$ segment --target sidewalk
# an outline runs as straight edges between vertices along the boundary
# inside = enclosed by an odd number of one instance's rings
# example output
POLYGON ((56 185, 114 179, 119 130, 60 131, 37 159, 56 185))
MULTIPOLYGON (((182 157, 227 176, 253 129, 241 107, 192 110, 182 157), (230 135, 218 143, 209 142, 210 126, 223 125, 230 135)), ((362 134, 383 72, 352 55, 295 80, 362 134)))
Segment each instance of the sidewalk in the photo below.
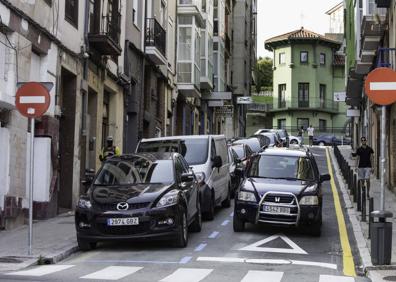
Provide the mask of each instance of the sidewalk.
MULTIPOLYGON (((335 166, 337 171, 335 176, 339 182, 341 191, 344 195, 344 198, 349 217, 353 227, 362 262, 362 268, 372 280, 376 282, 389 281, 395 281, 396 275, 396 195, 387 189, 385 192, 385 209, 393 213, 393 217, 387 220, 393 223, 392 246, 392 256, 391 265, 383 266, 373 266, 371 262, 370 252, 371 242, 368 238, 369 228, 368 224, 369 220, 368 201, 367 202, 367 222, 361 222, 361 212, 357 212, 357 204, 353 202, 353 198, 351 195, 341 174, 335 157, 333 151, 331 151, 332 161, 335 166), (387 277, 387 281, 383 279, 387 277)), ((378 210, 380 206, 380 180, 372 176, 371 178, 370 197, 374 197, 374 210, 378 210)), ((338 146, 341 153, 348 162, 351 167, 355 167, 355 160, 351 159, 351 146, 338 146)))
POLYGON ((25 225, 9 231, 0 231, 0 271, 14 271, 34 264, 41 263, 49 264, 50 263, 55 263, 65 258, 78 250, 74 224, 74 213, 69 213, 63 214, 51 219, 35 222, 33 225, 33 241, 32 256, 28 256, 28 226, 25 225))

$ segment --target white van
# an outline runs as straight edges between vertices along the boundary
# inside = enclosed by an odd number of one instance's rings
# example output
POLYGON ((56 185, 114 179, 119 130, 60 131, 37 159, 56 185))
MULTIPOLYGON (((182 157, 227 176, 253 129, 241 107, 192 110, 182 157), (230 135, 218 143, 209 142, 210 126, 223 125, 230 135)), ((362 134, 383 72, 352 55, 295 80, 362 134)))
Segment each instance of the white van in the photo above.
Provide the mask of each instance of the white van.
POLYGON ((136 153, 149 152, 179 152, 186 160, 195 173, 200 184, 201 209, 204 215, 207 219, 213 219, 215 206, 221 205, 224 207, 229 207, 231 203, 230 197, 231 193, 231 182, 229 172, 229 168, 230 164, 227 150, 226 139, 224 135, 193 135, 189 136, 176 136, 146 139, 142 139, 139 143, 136 149, 136 153))

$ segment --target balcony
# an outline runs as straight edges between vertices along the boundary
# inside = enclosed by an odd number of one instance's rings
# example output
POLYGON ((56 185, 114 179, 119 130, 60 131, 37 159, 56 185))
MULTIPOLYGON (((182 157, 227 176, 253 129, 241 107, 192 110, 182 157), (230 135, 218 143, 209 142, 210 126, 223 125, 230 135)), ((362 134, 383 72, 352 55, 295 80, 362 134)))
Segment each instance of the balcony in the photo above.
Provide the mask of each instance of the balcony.
POLYGON ((249 104, 248 103, 247 108, 249 112, 254 112, 265 113, 271 111, 273 109, 273 105, 271 104, 249 104))
POLYGON ((118 12, 113 12, 113 15, 98 16, 98 13, 92 14, 90 16, 90 29, 88 35, 89 44, 93 48, 101 55, 120 56, 122 51, 122 49, 119 43, 120 38, 121 14, 118 12))
POLYGON ((194 15, 196 19, 197 25, 201 28, 205 28, 206 24, 205 20, 202 13, 202 0, 178 0, 178 4, 177 11, 178 14, 190 15, 194 15))
POLYGON ((166 32, 163 28, 157 21, 156 19, 152 18, 147 18, 146 21, 145 48, 145 52, 151 60, 157 65, 167 65, 166 52, 166 32))
POLYGON ((270 111, 274 112, 291 111, 289 110, 300 111, 316 111, 328 113, 338 113, 338 102, 331 100, 327 100, 316 98, 312 98, 307 101, 303 100, 281 101, 278 100, 273 102, 274 108, 270 111))

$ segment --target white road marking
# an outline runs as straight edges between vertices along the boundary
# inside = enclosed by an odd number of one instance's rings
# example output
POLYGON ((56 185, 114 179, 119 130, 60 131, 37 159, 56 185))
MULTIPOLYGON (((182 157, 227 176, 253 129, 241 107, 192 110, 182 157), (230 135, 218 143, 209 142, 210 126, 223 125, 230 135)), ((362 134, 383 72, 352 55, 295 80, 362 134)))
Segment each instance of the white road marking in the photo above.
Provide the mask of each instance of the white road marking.
POLYGON ((337 266, 336 264, 307 261, 292 260, 282 259, 253 259, 245 258, 223 257, 197 257, 197 261, 219 262, 228 263, 248 263, 253 264, 274 265, 285 265, 287 264, 300 265, 318 267, 326 268, 330 269, 337 270, 337 266))
POLYGON ((81 277, 79 278, 86 279, 91 279, 110 280, 118 280, 136 272, 143 268, 142 267, 138 267, 118 266, 110 266, 98 271, 81 277))
POLYGON ((190 256, 185 256, 187 257, 183 257, 179 262, 179 264, 186 264, 191 261, 192 257, 190 256))
POLYGON ((197 246, 194 250, 194 251, 199 252, 197 251, 201 251, 208 245, 205 243, 201 243, 201 244, 197 246))
POLYGON ((45 102, 45 97, 43 96, 21 96, 19 100, 20 103, 23 104, 44 104, 45 102))
POLYGON ((287 237, 285 235, 277 234, 279 235, 274 235, 262 240, 256 242, 252 244, 239 249, 239 250, 248 251, 263 252, 280 253, 301 254, 306 254, 308 253, 301 248, 295 243, 287 237), (281 239, 288 244, 291 248, 281 248, 263 247, 259 247, 271 241, 278 239, 279 238, 281 239))
POLYGON ((207 237, 213 239, 217 237, 219 234, 219 232, 215 231, 213 232, 207 237))
POLYGON ((233 211, 230 215, 230 217, 233 217, 234 216, 234 212, 233 211))
POLYGON ((7 275, 29 276, 37 276, 37 277, 46 275, 50 274, 67 269, 72 267, 75 265, 46 265, 42 266, 36 267, 35 268, 27 270, 19 271, 15 272, 7 273, 7 275))
POLYGON ((353 282, 355 281, 353 277, 340 276, 326 275, 320 275, 319 282, 353 282))
POLYGON ((224 220, 226 221, 223 221, 221 225, 224 226, 225 226, 231 221, 227 220, 224 220))
POLYGON ((370 85, 370 90, 396 90, 396 82, 371 82, 370 85))
POLYGON ((208 269, 188 268, 180 268, 175 271, 175 272, 161 280, 159 281, 164 282, 198 282, 200 281, 210 274, 213 270, 214 269, 208 269))
POLYGON ((241 281, 242 282, 280 282, 283 276, 283 272, 267 271, 248 271, 248 272, 241 281))

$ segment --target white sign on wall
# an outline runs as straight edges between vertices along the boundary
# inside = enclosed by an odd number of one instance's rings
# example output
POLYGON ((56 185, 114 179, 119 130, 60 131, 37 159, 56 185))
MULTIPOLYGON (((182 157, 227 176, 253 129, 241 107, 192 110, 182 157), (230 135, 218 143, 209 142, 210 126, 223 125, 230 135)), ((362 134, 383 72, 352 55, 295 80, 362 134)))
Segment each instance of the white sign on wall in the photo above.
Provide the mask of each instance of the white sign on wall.
POLYGON ((346 98, 346 92, 334 92, 334 101, 339 102, 345 102, 346 98))
POLYGON ((243 96, 245 97, 238 97, 237 100, 237 104, 252 104, 253 102, 253 101, 252 97, 248 96, 243 96))

